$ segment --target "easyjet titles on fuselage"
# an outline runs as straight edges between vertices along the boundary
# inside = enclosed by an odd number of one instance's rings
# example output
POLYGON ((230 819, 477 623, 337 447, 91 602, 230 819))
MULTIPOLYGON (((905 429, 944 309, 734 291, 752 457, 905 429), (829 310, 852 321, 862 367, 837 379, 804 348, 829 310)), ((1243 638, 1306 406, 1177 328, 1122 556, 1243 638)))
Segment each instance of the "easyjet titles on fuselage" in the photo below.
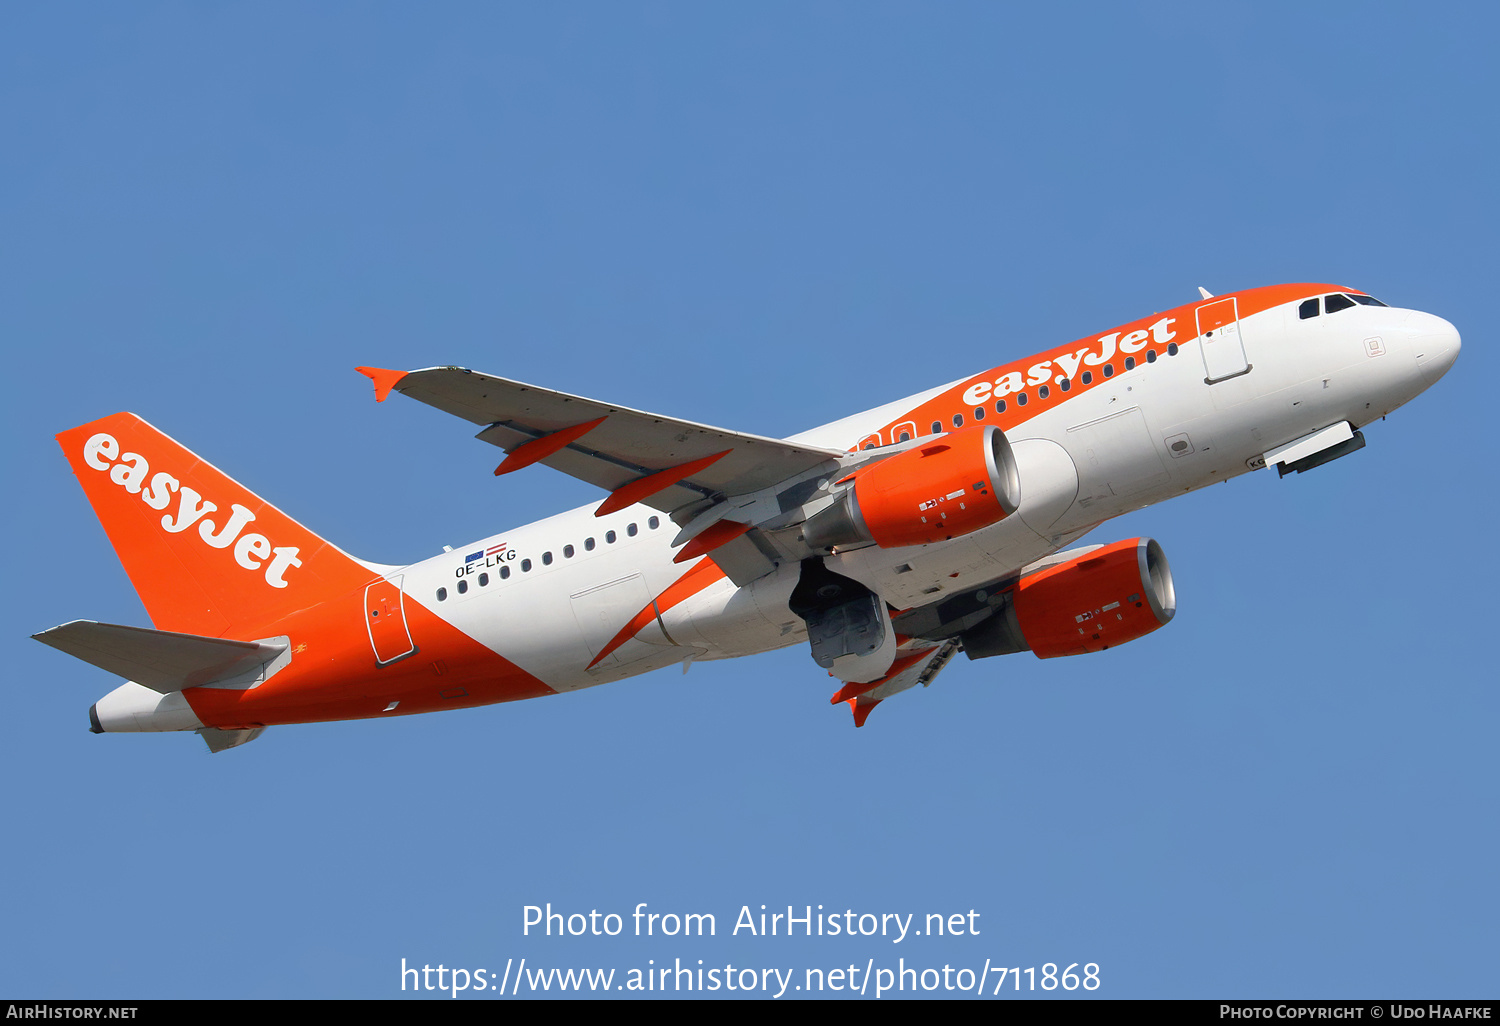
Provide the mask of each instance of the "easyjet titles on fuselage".
POLYGON ((992 382, 980 381, 970 386, 963 394, 963 402, 970 406, 982 404, 988 400, 1019 392, 1029 386, 1037 386, 1052 380, 1058 383, 1076 378, 1080 363, 1087 366, 1101 366, 1113 359, 1117 348, 1122 354, 1131 355, 1144 349, 1148 340, 1157 345, 1167 345, 1177 334, 1167 329, 1177 319, 1170 317, 1163 317, 1148 327, 1124 333, 1118 330, 1099 337, 1094 344, 1097 348, 1086 346, 1031 365, 1025 372, 1025 378, 1017 371, 1005 372, 992 382), (1060 372, 1054 376, 1051 367, 1054 362, 1060 372))

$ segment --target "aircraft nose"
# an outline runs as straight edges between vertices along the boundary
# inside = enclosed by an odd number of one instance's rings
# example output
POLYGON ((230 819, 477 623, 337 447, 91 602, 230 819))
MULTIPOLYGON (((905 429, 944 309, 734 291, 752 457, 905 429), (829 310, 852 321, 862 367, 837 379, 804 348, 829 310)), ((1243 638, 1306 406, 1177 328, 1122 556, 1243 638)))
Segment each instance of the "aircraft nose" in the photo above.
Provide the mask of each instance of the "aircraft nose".
POLYGON ((1415 313, 1407 320, 1406 327, 1419 370, 1428 385, 1433 384, 1449 370, 1456 360, 1461 348, 1460 334, 1451 323, 1439 317, 1423 313, 1415 313))

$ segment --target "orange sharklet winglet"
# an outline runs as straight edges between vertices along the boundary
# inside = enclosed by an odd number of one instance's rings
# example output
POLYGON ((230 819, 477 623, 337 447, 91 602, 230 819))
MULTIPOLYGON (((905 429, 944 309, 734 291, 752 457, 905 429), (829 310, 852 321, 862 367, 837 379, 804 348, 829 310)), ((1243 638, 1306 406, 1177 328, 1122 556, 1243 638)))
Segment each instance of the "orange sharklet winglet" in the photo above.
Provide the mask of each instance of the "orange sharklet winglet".
POLYGON ((607 416, 559 430, 524 443, 508 453, 507 457, 494 471, 494 475, 498 476, 520 470, 548 457, 575 441, 604 422, 607 416))
POLYGON ((713 551, 751 530, 751 525, 729 520, 721 520, 708 528, 685 544, 673 559, 673 563, 682 563, 713 551))
POLYGON ((375 383, 375 402, 386 402, 386 396, 390 396, 390 390, 394 389, 408 373, 404 371, 387 371, 383 368, 353 368, 375 383))
POLYGON ((626 484, 614 490, 595 511, 595 516, 603 516, 637 503, 708 467, 734 450, 727 450, 713 455, 661 470, 626 484))
POLYGON ((394 387, 409 373, 404 371, 361 366, 354 368, 360 373, 370 378, 373 383, 377 403, 384 401, 394 387))
POLYGON ((866 721, 870 713, 882 700, 877 699, 861 704, 859 698, 850 698, 848 702, 852 711, 856 728, 862 727, 866 721))

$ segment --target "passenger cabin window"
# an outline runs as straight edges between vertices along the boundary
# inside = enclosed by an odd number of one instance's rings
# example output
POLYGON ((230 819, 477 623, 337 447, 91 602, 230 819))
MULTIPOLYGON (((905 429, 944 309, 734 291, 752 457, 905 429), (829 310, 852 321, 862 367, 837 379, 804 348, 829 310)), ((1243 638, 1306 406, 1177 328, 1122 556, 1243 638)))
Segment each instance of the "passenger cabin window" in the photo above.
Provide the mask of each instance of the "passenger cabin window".
POLYGON ((634 538, 638 532, 637 524, 633 523, 627 524, 627 535, 634 538))
POLYGON ((1351 308, 1356 304, 1348 297, 1341 294, 1335 294, 1324 297, 1325 312, 1330 314, 1351 308))
POLYGON ((596 545, 596 541, 592 536, 585 539, 585 551, 593 551, 596 545))
POLYGON ((542 561, 544 565, 550 565, 553 561, 553 554, 549 551, 545 551, 543 554, 542 561))
POLYGON ((942 432, 942 426, 940 421, 934 421, 931 425, 931 434, 938 434, 942 432))
POLYGON ((528 558, 522 560, 521 568, 523 573, 525 572, 529 572, 532 567, 532 561, 528 558))
POLYGON ((481 573, 478 578, 478 583, 480 587, 484 587, 488 585, 489 581, 489 575, 486 573, 481 573))
POLYGON ((465 580, 460 580, 457 584, 457 590, 459 594, 465 594, 468 589, 468 582, 465 580))
POLYGON ((649 518, 647 523, 649 528, 653 530, 659 529, 660 521, 658 517, 653 516, 649 518))
POLYGON ((615 531, 611 530, 611 531, 606 532, 605 539, 606 543, 613 544, 618 539, 615 531))
POLYGON ((445 601, 447 597, 447 592, 446 588, 438 588, 436 594, 438 601, 445 601))
POLYGON ((569 544, 564 546, 563 552, 564 558, 572 558, 576 552, 573 545, 569 544))
POLYGON ((510 568, 507 566, 502 566, 499 571, 501 580, 509 579, 510 574, 510 568))

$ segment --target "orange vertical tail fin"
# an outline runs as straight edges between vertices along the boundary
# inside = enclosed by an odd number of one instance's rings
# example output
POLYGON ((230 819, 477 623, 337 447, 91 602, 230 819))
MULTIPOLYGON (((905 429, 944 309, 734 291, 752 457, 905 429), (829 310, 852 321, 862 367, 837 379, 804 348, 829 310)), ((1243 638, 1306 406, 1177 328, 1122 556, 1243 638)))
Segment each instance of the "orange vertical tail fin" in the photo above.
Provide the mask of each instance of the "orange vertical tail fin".
POLYGON ((156 628, 214 637, 255 638, 284 616, 364 585, 386 568, 361 563, 324 540, 133 414, 119 413, 57 435, 62 448, 156 628))

